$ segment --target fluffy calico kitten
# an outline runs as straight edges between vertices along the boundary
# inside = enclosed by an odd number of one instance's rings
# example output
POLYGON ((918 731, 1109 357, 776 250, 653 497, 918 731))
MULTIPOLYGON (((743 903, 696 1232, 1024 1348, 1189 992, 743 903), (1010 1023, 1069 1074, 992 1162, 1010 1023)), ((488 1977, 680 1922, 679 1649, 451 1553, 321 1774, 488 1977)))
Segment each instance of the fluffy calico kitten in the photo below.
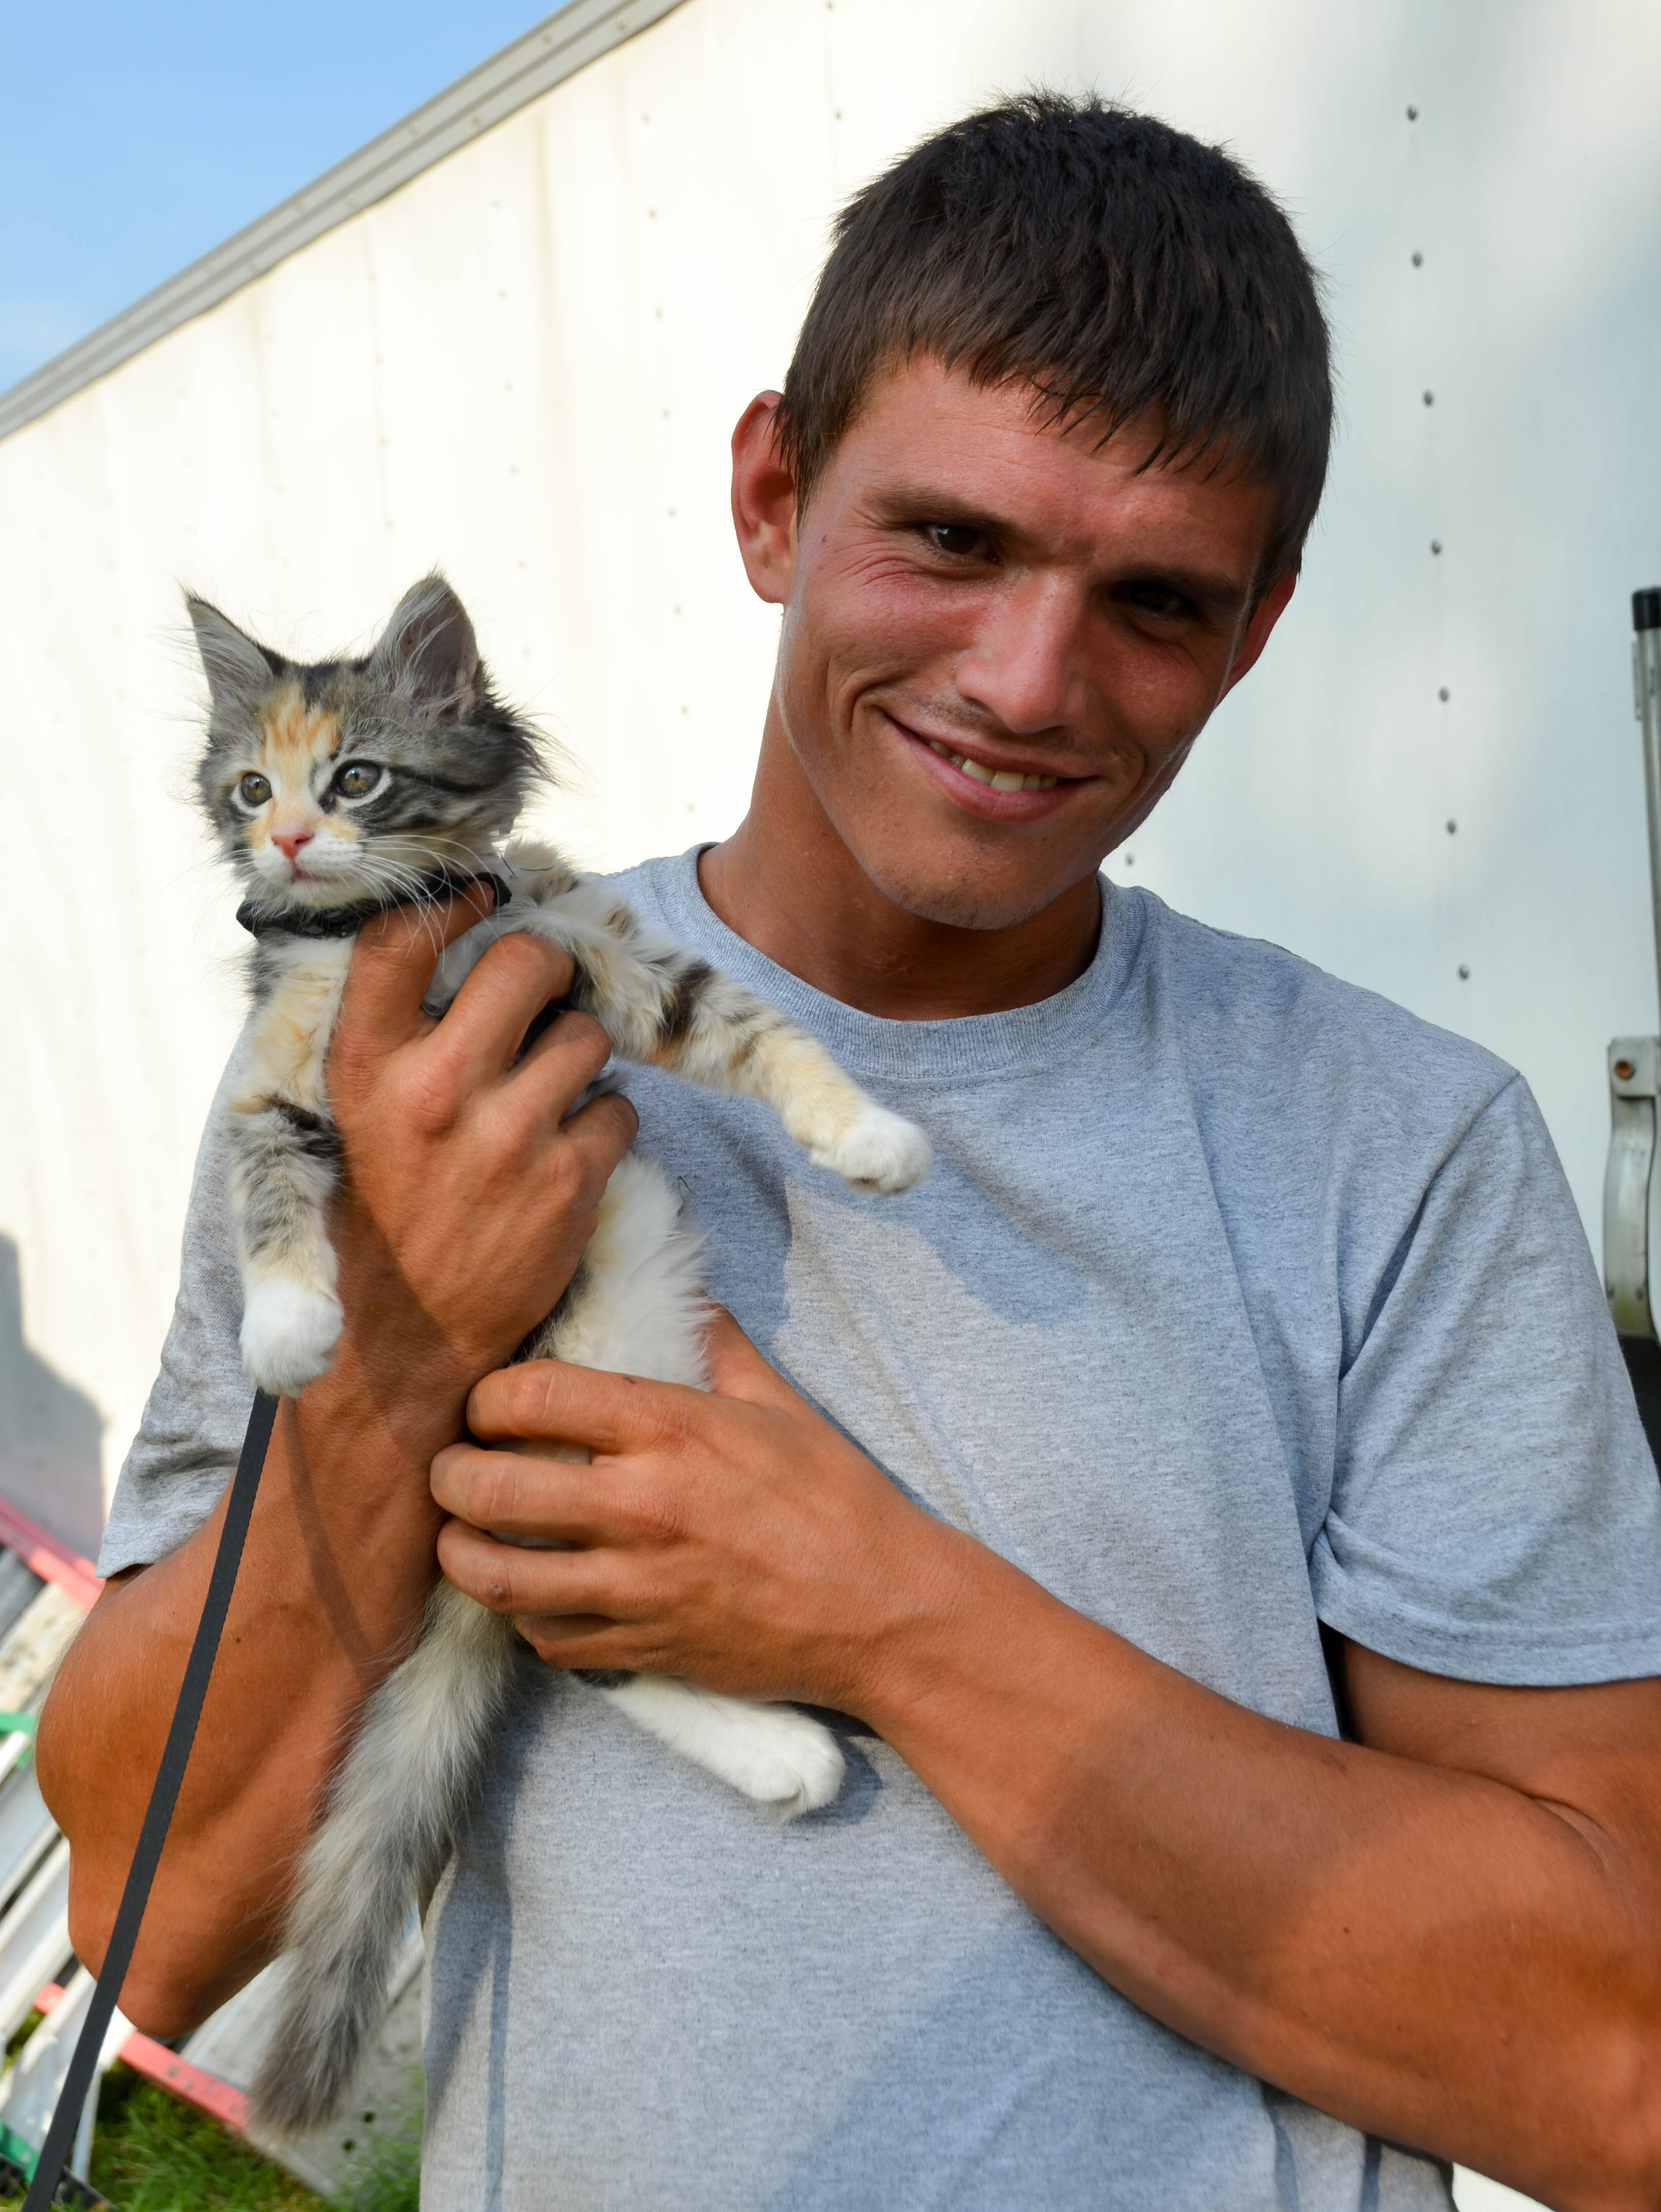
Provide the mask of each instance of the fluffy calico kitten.
MULTIPOLYGON (((498 849, 542 769, 534 733, 494 696, 463 606, 437 575, 407 592, 368 657, 300 665, 253 641, 205 601, 188 602, 212 698, 198 787, 224 851, 248 891, 238 916, 254 933, 252 1018, 226 1113, 243 1292, 242 1357, 257 1386, 295 1395, 330 1365, 343 1322, 326 1210, 341 1167, 325 1065, 356 931, 374 913, 485 873, 496 880, 497 912, 447 950, 428 1004, 441 1012, 490 941, 512 930, 541 934, 569 951, 577 975, 570 1001, 599 1018, 619 1055, 766 1103, 814 1161, 859 1186, 899 1193, 928 1172, 929 1149, 919 1130, 869 1100, 812 1037, 698 958, 645 930, 613 893, 542 848, 498 849)), ((411 1904, 429 1893, 448 1855, 509 1689, 513 1630, 440 1579, 417 1646, 370 1700, 306 1856, 290 1918, 285 2009, 253 2100, 266 2123, 289 2130, 320 2120, 336 2106, 382 2005, 387 1975, 411 1904)), ((631 1153, 609 1182, 596 1231, 569 1291, 521 1353, 707 1388, 697 1248, 662 1171, 631 1153)), ((608 1674, 586 1678, 644 1729, 750 1796, 790 1815, 830 1802, 843 1765, 831 1734, 796 1709, 725 1698, 672 1678, 608 1674)))

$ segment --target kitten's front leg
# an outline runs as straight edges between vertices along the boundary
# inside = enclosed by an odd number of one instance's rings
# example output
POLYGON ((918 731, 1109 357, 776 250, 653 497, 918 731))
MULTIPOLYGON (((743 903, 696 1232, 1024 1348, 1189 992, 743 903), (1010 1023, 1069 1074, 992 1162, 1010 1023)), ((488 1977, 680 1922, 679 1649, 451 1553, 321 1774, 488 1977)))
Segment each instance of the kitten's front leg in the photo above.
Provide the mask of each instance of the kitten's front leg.
POLYGON ((258 1389, 292 1396, 328 1370, 344 1318, 336 1291, 336 1259, 326 1230, 326 1212, 338 1173, 338 1139, 332 1127, 279 1097, 234 1101, 229 1124, 233 1164, 231 1185, 244 1293, 240 1346, 245 1370, 258 1389))
POLYGON ((584 1674, 584 1677, 646 1731, 752 1800, 789 1819, 824 1808, 837 1796, 845 1775, 845 1760, 834 1735, 820 1722, 788 1705, 754 1702, 721 1695, 688 1680, 659 1675, 584 1674))
POLYGON ((240 1346, 246 1370, 257 1387, 277 1395, 295 1395, 328 1369, 344 1319, 336 1290, 337 1266, 327 1228, 327 1207, 339 1174, 339 1142, 327 1101, 324 1066, 352 946, 344 940, 274 961, 240 1082, 228 1104, 228 1131, 232 1156, 231 1191, 244 1292, 240 1346))
POLYGON ((929 1143, 920 1128, 870 1098, 820 1043, 783 1014, 689 951, 647 932, 603 884, 585 881, 533 911, 527 925, 564 945, 579 969, 573 1000, 601 1021, 620 1056, 662 1067, 706 1087, 754 1097, 769 1105, 812 1160, 854 1184, 895 1195, 922 1182, 932 1164, 929 1143))
POLYGON ((683 1043, 668 1038, 658 1060, 693 1080, 757 1098, 772 1107, 786 1130, 813 1161, 852 1184, 888 1195, 901 1194, 924 1179, 932 1166, 932 1147, 918 1126, 871 1099, 816 1039, 724 975, 715 974, 705 988, 703 1004, 683 1043))

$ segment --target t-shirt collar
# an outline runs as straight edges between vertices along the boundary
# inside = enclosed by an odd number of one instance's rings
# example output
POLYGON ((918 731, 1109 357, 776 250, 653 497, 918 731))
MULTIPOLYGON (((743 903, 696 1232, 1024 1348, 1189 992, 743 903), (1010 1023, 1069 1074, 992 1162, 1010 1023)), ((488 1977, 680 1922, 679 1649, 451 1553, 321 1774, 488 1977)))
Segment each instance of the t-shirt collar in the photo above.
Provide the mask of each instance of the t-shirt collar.
POLYGON ((896 1021, 867 1014, 821 993, 760 953, 721 921, 704 898, 697 876, 698 846, 677 857, 655 862, 647 872, 669 932, 822 1039, 841 1063, 855 1073, 897 1080, 983 1074, 1015 1066, 1025 1067, 1060 1056, 1086 1035, 1098 1032, 1103 1017, 1128 976, 1147 922, 1147 895, 1123 890, 1101 877, 1102 927, 1091 965, 1062 991, 1025 1006, 992 1014, 941 1020, 896 1021))

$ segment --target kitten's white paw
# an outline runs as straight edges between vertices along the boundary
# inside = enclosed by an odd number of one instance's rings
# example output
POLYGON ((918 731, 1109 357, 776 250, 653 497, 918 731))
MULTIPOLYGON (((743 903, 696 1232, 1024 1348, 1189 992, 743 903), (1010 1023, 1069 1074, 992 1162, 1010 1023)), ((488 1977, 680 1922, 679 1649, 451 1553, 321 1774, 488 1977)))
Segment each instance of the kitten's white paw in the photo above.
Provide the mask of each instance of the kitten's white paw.
POLYGON ((278 1279, 266 1279, 247 1288, 240 1342, 245 1370, 258 1388, 278 1395, 295 1395, 325 1372, 331 1364, 344 1322, 343 1308, 333 1296, 278 1279))
POLYGON ((721 1751, 720 1764, 710 1761, 716 1773, 752 1800, 773 1806, 788 1819, 829 1804, 839 1791, 846 1771, 843 1753, 834 1736, 819 1722, 787 1707, 759 1706, 752 1709, 752 1723, 736 1729, 721 1751))
POLYGON ((920 1128, 897 1115, 871 1102, 835 1145, 814 1148, 810 1156, 815 1164, 830 1169, 850 1183, 875 1189, 885 1194, 898 1194, 925 1178, 933 1162, 929 1141, 920 1128))
POLYGON ((741 1793, 792 1818, 829 1803, 840 1789, 845 1769, 837 1738, 821 1723, 790 1706, 732 1698, 674 1678, 636 1674, 602 1688, 602 1693, 642 1727, 741 1793))

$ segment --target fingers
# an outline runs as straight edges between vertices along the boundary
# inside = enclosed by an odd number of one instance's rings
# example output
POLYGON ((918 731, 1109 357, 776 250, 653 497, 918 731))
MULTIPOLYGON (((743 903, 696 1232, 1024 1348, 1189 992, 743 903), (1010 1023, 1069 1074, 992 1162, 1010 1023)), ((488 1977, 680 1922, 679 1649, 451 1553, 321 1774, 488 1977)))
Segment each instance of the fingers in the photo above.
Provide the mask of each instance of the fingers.
POLYGON ((433 1462, 429 1480, 435 1501, 447 1512, 478 1532, 508 1539, 532 1539, 539 1542, 587 1546, 626 1540, 635 1519, 616 1483, 586 1462, 551 1459, 509 1450, 491 1452, 465 1443, 445 1448, 433 1462))
POLYGON ((489 884, 478 884, 437 904, 401 907, 370 919, 359 932, 343 1003, 341 1030, 354 1046, 377 1058, 431 1026, 420 1010, 443 948, 494 911, 495 896, 489 884))
MULTIPOLYGON (((481 1443, 530 1441, 570 1444, 611 1456, 672 1446, 715 1414, 707 1393, 556 1361, 532 1361, 499 1370, 483 1377, 469 1395, 467 1425, 481 1443)), ((720 1395, 803 1412, 806 1401, 769 1364, 725 1309, 712 1308, 709 1341, 715 1393, 720 1395)), ((599 1109, 617 1103, 609 1097, 594 1102, 569 1125, 573 1130, 599 1109)))
POLYGON ((632 1139, 639 1123, 634 1108, 621 1093, 608 1092, 573 1115, 574 1102, 601 1073, 611 1055, 609 1039, 592 1016, 575 1012, 559 1015, 507 1077, 502 1097, 514 1112, 572 1133, 581 1127, 590 1133, 585 1141, 593 1144, 599 1131, 616 1132, 616 1150, 605 1166, 607 1176, 632 1139))
MULTIPOLYGON (((569 991, 575 973, 570 957, 563 947, 517 931, 490 945, 466 978, 436 1033, 433 1043, 435 1060, 459 1071, 464 1066, 500 1075, 513 1063, 531 1024, 545 1008, 569 991)), ((586 1016, 567 1016, 555 1028, 569 1022, 583 1024, 590 1051, 599 1048, 599 1056, 584 1081, 592 1080, 609 1055, 610 1045, 599 1024, 586 1016)), ((568 1029, 567 1040, 580 1032, 568 1029)))
POLYGON ((564 1136, 603 1186, 634 1140, 639 1127, 639 1116, 631 1101, 623 1093, 605 1093, 569 1116, 561 1115, 564 1136))
POLYGON ((553 1361, 533 1361, 496 1370, 476 1383, 468 1401, 467 1421, 473 1436, 485 1443, 520 1439, 575 1444, 608 1456, 655 1449, 683 1438, 709 1401, 706 1394, 679 1387, 553 1361))
POLYGON ((616 1668, 631 1672, 656 1671, 622 1643, 629 1635, 628 1628, 602 1615, 516 1615, 512 1625, 525 1642, 549 1665, 564 1668, 616 1668))
POLYGON ((637 1609, 629 1599, 630 1561, 614 1551, 540 1551, 502 1542, 460 1521, 452 1520, 440 1531, 438 1564, 447 1579, 488 1610, 507 1615, 577 1615, 607 1623, 632 1618, 637 1609))

